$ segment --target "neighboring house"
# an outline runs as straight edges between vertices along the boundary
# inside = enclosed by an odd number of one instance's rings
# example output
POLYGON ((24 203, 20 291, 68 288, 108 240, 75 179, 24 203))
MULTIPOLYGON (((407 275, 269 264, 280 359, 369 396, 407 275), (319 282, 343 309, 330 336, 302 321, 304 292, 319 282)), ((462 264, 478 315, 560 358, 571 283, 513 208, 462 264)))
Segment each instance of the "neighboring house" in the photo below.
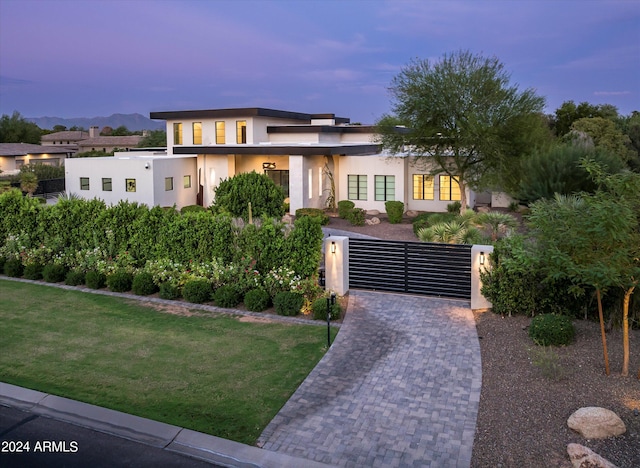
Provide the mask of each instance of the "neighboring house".
MULTIPOLYGON (((331 185, 326 170, 332 174, 335 185, 335 201, 349 199, 362 209, 385 211, 385 201, 392 200, 404 201, 406 210, 431 211, 446 211, 447 204, 460 199, 459 187, 448 175, 431 176, 428 169, 415 164, 413 159, 385 153, 377 142, 374 125, 351 125, 348 118, 337 117, 333 114, 309 114, 261 108, 224 109, 151 112, 150 119, 167 121, 167 155, 143 156, 125 153, 116 158, 100 158, 100 164, 80 163, 78 158, 67 162, 67 190, 91 198, 95 196, 105 199, 104 194, 94 195, 91 180, 103 177, 107 165, 112 164, 109 174, 120 179, 117 183, 124 186, 126 179, 145 180, 145 204, 168 206, 169 195, 174 195, 177 207, 192 204, 211 205, 214 199, 215 190, 221 180, 242 172, 263 172, 284 190, 290 204, 290 211, 305 207, 324 208, 331 185), (182 194, 186 197, 191 193, 192 199, 178 198, 178 192, 159 194, 162 181, 169 177, 168 167, 159 166, 159 161, 180 161, 171 175, 175 182, 187 174, 186 162, 190 157, 193 164, 190 190, 182 194), (142 162, 149 157, 153 158, 148 173, 136 166, 134 160, 142 162), (81 191, 72 188, 80 185, 80 177, 90 180, 88 189, 81 191), (164 172, 155 175, 156 169, 164 172)), ((475 194, 471 191, 467 195, 470 207, 474 206, 475 194)), ((124 194, 127 199, 141 201, 141 195, 132 196, 129 192, 124 194)))
POLYGON ((53 133, 41 136, 41 141, 42 145, 61 145, 67 147, 74 153, 80 152, 101 151, 107 153, 117 150, 121 150, 128 151, 138 146, 143 137, 139 135, 123 136, 100 136, 100 132, 99 127, 90 127, 89 132, 79 131, 66 131, 53 133))
POLYGON ((23 143, 0 143, 0 170, 4 173, 17 173, 23 165, 33 163, 55 166, 59 166, 65 164, 65 158, 69 158, 71 151, 65 147, 57 147, 45 146, 23 143))

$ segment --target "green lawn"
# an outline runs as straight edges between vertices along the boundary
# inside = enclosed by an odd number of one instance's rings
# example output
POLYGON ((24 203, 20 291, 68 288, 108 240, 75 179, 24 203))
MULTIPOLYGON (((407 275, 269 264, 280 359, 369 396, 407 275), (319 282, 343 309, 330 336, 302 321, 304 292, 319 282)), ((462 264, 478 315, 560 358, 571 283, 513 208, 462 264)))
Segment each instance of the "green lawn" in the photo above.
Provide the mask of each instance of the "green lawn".
POLYGON ((180 426, 252 445, 261 432, 323 355, 326 344, 326 329, 318 326, 240 322, 237 318, 221 315, 183 316, 164 313, 127 300, 0 279, 0 381, 66 397, 180 426))

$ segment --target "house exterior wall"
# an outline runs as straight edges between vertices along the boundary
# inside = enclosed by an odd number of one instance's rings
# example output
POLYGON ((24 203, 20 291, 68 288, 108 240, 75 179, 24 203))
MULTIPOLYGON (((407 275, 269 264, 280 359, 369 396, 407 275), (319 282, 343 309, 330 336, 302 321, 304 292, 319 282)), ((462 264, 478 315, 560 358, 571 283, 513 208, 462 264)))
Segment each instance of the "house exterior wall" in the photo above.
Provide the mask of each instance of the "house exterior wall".
POLYGON ((15 171, 16 169, 15 157, 11 156, 0 156, 0 171, 5 172, 15 171))
POLYGON ((361 208, 367 210, 377 210, 381 212, 386 212, 384 200, 375 200, 375 176, 394 176, 395 184, 394 198, 395 200, 404 202, 406 207, 404 173, 405 175, 405 160, 402 158, 389 158, 377 155, 369 156, 342 156, 338 158, 339 170, 340 173, 336 197, 336 201, 345 200, 349 199, 348 180, 348 175, 366 175, 367 181, 366 200, 352 200, 357 208, 361 208))
POLYGON ((136 157, 115 157, 75 158, 67 160, 65 167, 65 180, 67 192, 76 194, 86 199, 100 198, 108 204, 117 204, 121 199, 153 206, 171 206, 175 204, 178 209, 184 206, 195 204, 197 191, 195 157, 180 158, 154 157, 137 155, 136 157), (173 190, 165 191, 165 177, 173 177, 173 190), (80 178, 89 178, 89 190, 81 189, 80 178), (111 191, 102 189, 104 178, 111 179, 111 191), (191 187, 185 189, 183 179, 185 175, 191 176, 191 187), (135 181, 135 191, 127 191, 127 180, 135 181))

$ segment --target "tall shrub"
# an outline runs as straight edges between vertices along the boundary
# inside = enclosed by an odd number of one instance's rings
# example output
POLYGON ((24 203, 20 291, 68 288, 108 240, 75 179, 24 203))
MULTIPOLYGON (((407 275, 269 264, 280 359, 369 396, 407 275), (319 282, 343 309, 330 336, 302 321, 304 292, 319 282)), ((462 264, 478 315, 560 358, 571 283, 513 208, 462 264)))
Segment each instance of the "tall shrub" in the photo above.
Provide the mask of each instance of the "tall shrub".
POLYGON ((294 228, 284 242, 283 259, 288 259, 289 266, 298 274, 304 278, 314 276, 317 272, 320 263, 323 234, 321 226, 319 222, 313 218, 307 217, 303 217, 295 221, 294 228))
POLYGON ((284 213, 284 192, 266 175, 253 172, 247 173, 240 173, 231 178, 222 180, 216 189, 215 196, 214 210, 230 213, 233 217, 240 217, 245 220, 249 220, 249 203, 251 203, 252 214, 256 217, 264 216, 280 218, 284 213))
POLYGON ((397 224, 401 222, 404 211, 404 203, 400 201, 385 201, 385 207, 388 217, 390 224, 397 224))

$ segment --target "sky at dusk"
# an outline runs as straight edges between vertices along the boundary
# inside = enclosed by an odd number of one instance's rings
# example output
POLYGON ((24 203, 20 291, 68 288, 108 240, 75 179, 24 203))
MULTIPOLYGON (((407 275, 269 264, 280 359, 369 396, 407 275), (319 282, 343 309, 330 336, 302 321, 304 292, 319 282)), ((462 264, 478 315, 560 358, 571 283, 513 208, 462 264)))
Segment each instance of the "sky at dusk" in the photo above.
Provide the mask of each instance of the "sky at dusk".
POLYGON ((565 101, 614 104, 622 115, 640 109, 640 0, 464 0, 125 0, 0 0, 0 114, 11 114, 15 109, 26 117, 59 116, 64 118, 106 116, 115 113, 148 113, 156 111, 242 107, 264 107, 308 113, 334 113, 353 122, 372 123, 391 110, 390 82, 413 58, 439 60, 444 54, 462 50, 498 58, 520 89, 532 88, 547 100, 547 113, 551 113, 565 101))

